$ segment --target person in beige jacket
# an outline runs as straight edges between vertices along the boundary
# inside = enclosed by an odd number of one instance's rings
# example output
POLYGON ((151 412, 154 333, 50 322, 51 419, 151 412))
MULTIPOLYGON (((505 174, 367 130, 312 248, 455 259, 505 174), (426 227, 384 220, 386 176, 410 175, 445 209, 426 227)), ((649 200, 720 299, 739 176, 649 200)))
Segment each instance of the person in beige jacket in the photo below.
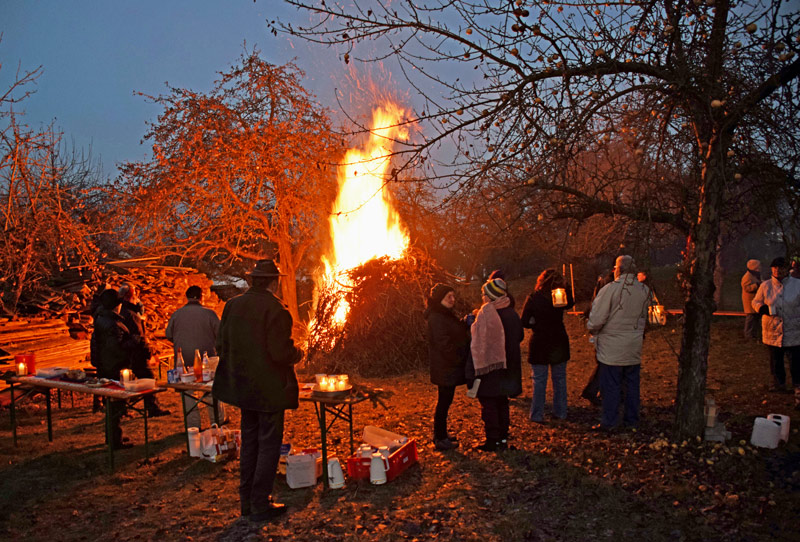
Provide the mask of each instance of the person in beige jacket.
POLYGON ((771 264, 771 278, 760 285, 751 306, 762 315, 762 341, 769 347, 770 361, 770 368, 773 380, 773 391, 786 392, 786 374, 784 364, 784 355, 789 352, 791 360, 790 370, 795 397, 795 408, 800 410, 800 279, 789 276, 788 272, 789 266, 785 258, 778 257, 771 264))
POLYGON ((753 308, 752 303, 759 286, 762 282, 761 275, 761 264, 759 260, 755 259, 747 260, 747 269, 741 280, 741 284, 743 309, 745 313, 744 334, 745 339, 753 339, 758 340, 758 331, 761 315, 753 308))
POLYGON ((617 425, 623 380, 626 388, 623 422, 628 427, 637 427, 639 422, 640 400, 640 369, 643 338, 649 306, 653 298, 647 286, 637 280, 633 257, 621 256, 616 259, 614 270, 615 280, 602 288, 594 299, 587 323, 587 328, 594 337, 598 364, 602 401, 601 423, 596 429, 608 431, 617 425))

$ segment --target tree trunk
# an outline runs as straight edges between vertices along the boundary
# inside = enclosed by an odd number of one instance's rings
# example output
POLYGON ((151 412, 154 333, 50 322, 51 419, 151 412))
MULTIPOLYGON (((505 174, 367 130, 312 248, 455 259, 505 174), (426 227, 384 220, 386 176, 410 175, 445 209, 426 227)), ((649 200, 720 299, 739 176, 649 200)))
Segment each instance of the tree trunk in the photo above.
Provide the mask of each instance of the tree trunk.
POLYGON ((723 170, 719 157, 722 153, 719 142, 714 142, 709 152, 702 175, 700 207, 694 224, 687 239, 685 258, 689 272, 689 294, 684 310, 685 316, 679 364, 676 406, 675 438, 682 440, 703 435, 704 427, 703 407, 705 394, 711 322, 714 304, 714 274, 718 238, 720 226, 720 210, 724 185, 723 170))

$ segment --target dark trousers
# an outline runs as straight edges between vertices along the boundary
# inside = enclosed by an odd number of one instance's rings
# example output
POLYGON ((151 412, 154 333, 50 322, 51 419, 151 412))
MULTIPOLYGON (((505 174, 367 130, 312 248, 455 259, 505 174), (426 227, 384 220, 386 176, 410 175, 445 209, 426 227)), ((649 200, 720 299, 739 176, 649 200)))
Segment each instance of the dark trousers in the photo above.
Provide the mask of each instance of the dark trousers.
POLYGON ((639 422, 640 400, 640 365, 620 366, 615 366, 599 363, 599 376, 602 399, 601 425, 608 427, 615 427, 618 422, 618 413, 623 394, 621 390, 625 389, 624 400, 624 411, 623 422, 626 426, 637 427, 639 422))
POLYGON ((582 391, 581 396, 588 399, 598 398, 600 391, 600 386, 598 374, 599 362, 596 362, 595 368, 593 370, 586 385, 582 391))
MULTIPOLYGON (((140 378, 154 378, 154 374, 147 363, 150 358, 147 358, 134 356, 134 359, 131 364, 131 371, 137 379, 140 378)), ((143 404, 149 413, 159 410, 156 399, 155 394, 151 394, 144 397, 143 404)))
POLYGON ((497 396, 495 397, 479 397, 479 401, 481 405, 481 415, 485 428, 486 442, 498 442, 508 438, 510 421, 509 404, 508 396, 497 396))
POLYGON ((279 461, 284 427, 284 411, 270 413, 241 409, 240 485, 239 490, 242 509, 249 509, 254 513, 266 512, 272 491, 279 461))
POLYGON ((760 329, 761 315, 758 313, 745 313, 744 334, 744 339, 758 339, 760 335, 760 329))
POLYGON ((109 398, 102 398, 106 409, 108 409, 108 415, 110 419, 111 437, 111 445, 118 448, 122 443, 122 439, 121 418, 127 410, 125 402, 118 400, 112 400, 109 398))
POLYGON ((783 389, 786 385, 786 374, 784 362, 785 353, 789 353, 790 357, 790 372, 792 379, 792 385, 795 387, 800 387, 800 346, 784 347, 769 346, 770 360, 770 368, 773 379, 773 385, 783 389))
POLYGON ((447 438, 448 434, 447 421, 449 409, 453 401, 456 387, 454 386, 438 386, 438 397, 434 415, 434 440, 442 440, 447 438))

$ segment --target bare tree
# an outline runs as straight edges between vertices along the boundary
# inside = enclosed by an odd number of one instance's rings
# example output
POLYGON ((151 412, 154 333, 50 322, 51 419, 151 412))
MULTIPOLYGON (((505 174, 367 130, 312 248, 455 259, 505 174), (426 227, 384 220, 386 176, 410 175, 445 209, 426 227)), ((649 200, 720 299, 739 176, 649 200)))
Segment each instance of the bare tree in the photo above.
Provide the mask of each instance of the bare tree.
POLYGON ((173 255, 223 267, 238 262, 277 256, 290 280, 282 281, 283 298, 298 321, 296 278, 309 248, 318 241, 318 228, 324 228, 336 190, 335 172, 327 166, 336 162, 342 150, 325 112, 300 84, 302 74, 294 65, 276 66, 264 61, 255 50, 222 74, 208 94, 172 87, 167 95, 149 98, 165 108, 145 137, 153 142, 153 156, 149 161, 123 164, 116 187, 122 208, 123 230, 128 232, 128 246, 164 255, 173 255))
POLYGON ((23 124, 22 116, 13 109, 32 93, 32 87, 42 70, 38 68, 28 72, 17 71, 15 80, 0 97, 0 214, 2 233, 0 240, 0 312, 16 315, 22 300, 42 289, 46 278, 70 266, 94 264, 98 257, 92 239, 97 230, 84 214, 88 190, 99 182, 99 169, 90 157, 67 151, 58 133, 51 126, 35 129, 23 124))
POLYGON ((753 157, 768 158, 786 176, 796 165, 800 149, 798 138, 798 47, 800 16, 797 5, 775 0, 649 0, 642 2, 603 2, 436 0, 425 2, 354 1, 345 5, 307 0, 286 0, 310 15, 312 22, 299 25, 277 23, 272 28, 340 49, 344 62, 380 60, 401 71, 426 100, 418 115, 425 138, 404 152, 408 163, 426 158, 426 167, 438 166, 433 178, 449 181, 451 189, 466 192, 486 181, 488 170, 504 170, 517 179, 519 187, 540 194, 553 216, 583 218, 599 213, 669 225, 686 235, 685 264, 688 291, 679 366, 676 421, 676 437, 701 436, 718 235, 730 202, 741 201, 742 184, 758 183, 758 171, 751 166, 753 157), (588 167, 587 156, 603 157, 612 148, 623 149, 605 170, 588 167), (442 158, 445 142, 454 150, 450 156, 442 158))

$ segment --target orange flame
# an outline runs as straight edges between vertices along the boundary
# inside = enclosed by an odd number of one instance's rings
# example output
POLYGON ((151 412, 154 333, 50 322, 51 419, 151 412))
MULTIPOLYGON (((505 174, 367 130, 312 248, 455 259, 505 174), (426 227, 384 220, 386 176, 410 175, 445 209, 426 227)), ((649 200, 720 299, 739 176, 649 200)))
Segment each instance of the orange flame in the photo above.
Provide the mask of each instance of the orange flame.
MULTIPOLYGON (((337 284, 345 289, 351 286, 345 272, 378 257, 401 258, 408 245, 408 235, 390 201, 386 182, 394 140, 406 140, 409 132, 399 125, 405 111, 394 103, 387 103, 373 110, 371 134, 363 149, 349 149, 339 170, 339 190, 330 220, 332 247, 330 254, 322 258, 325 269, 324 280, 326 284, 337 284)), ((345 321, 350 308, 345 300, 341 298, 334 319, 341 326, 345 321)))

